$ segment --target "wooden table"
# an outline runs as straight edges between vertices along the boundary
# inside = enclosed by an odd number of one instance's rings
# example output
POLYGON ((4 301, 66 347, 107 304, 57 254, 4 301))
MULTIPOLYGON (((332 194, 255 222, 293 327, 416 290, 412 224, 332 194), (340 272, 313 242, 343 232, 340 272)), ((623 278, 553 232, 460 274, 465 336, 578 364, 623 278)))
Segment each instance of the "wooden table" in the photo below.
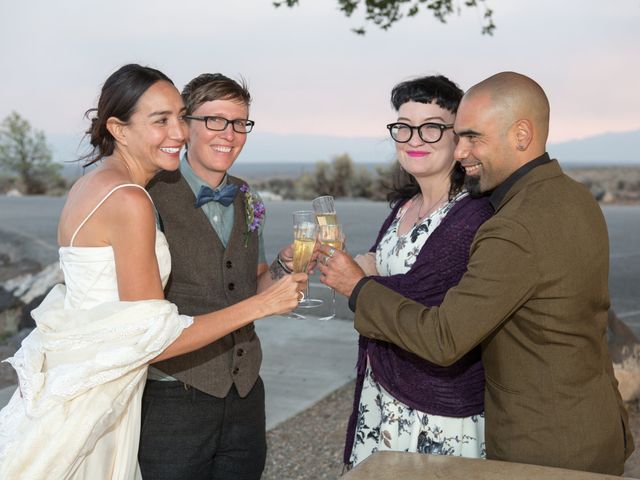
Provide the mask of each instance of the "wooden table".
POLYGON ((621 479, 617 476, 607 475, 555 468, 524 464, 448 456, 441 456, 400 452, 377 452, 365 460, 352 470, 343 476, 340 480, 386 480, 391 479, 414 480, 435 479, 458 480, 609 480, 621 479))

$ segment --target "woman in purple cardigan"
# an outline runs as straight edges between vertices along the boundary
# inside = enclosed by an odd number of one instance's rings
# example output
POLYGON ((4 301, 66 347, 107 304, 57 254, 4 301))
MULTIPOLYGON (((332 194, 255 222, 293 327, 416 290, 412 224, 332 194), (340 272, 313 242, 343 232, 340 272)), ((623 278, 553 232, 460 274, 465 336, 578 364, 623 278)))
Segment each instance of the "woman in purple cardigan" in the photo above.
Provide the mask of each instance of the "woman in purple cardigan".
MULTIPOLYGON (((355 258, 367 275, 376 275, 376 281, 410 298, 430 306, 440 305, 448 289, 457 284, 466 270, 470 246, 477 229, 493 213, 487 199, 472 199, 463 187, 464 172, 453 156, 456 140, 452 127, 463 92, 445 76, 428 76, 400 83, 392 91, 391 102, 398 114, 397 121, 386 126, 395 142, 400 168, 389 199, 393 208, 370 252, 355 258)), ((484 418, 483 409, 484 375, 478 348, 449 367, 441 367, 430 363, 390 343, 360 337, 354 408, 349 422, 344 457, 346 465, 351 468, 379 449, 484 458, 484 418)))

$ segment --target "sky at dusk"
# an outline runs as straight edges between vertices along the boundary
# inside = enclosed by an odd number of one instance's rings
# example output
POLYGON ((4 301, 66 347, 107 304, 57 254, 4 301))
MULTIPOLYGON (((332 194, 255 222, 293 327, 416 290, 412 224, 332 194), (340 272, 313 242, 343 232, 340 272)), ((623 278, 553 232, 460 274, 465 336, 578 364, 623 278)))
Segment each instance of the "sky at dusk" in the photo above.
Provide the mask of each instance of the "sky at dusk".
POLYGON ((298 8, 273 8, 271 0, 125 0, 98 2, 76 0, 40 1, 3 1, 1 5, 0 52, 0 119, 15 110, 47 134, 80 134, 87 126, 82 113, 95 105, 101 84, 118 66, 133 62, 153 66, 168 74, 180 88, 193 77, 204 72, 220 72, 232 77, 244 76, 254 97, 251 114, 261 132, 366 137, 386 136, 384 125, 396 118, 389 104, 389 93, 394 84, 415 76, 438 73, 449 76, 464 89, 498 71, 513 70, 531 76, 545 88, 552 106, 551 142, 560 142, 605 133, 640 129, 640 27, 640 0, 595 1, 591 0, 485 0, 494 11, 495 36, 481 36, 482 10, 464 8, 443 26, 426 11, 400 22, 386 32, 369 25, 366 36, 358 36, 349 29, 363 25, 362 14, 347 19, 338 9, 335 0, 301 0, 298 8))

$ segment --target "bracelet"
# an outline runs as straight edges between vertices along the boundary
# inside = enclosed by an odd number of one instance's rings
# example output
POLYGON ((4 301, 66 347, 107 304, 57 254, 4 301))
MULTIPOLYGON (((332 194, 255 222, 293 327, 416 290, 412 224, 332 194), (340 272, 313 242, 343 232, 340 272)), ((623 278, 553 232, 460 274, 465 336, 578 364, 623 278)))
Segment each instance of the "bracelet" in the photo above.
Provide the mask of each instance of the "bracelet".
POLYGON ((289 274, 294 273, 292 272, 294 271, 287 267, 287 265, 282 261, 279 251, 276 257, 276 260, 279 265, 286 274, 289 274))

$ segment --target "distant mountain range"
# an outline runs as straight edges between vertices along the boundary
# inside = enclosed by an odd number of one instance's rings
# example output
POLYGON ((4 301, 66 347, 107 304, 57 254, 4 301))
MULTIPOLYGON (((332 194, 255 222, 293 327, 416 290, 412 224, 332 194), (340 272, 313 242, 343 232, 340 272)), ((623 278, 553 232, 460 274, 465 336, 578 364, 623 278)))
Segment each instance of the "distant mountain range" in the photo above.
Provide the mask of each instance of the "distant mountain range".
MULTIPOLYGON (((333 157, 346 153, 357 163, 370 165, 389 162, 394 159, 394 147, 391 139, 384 137, 364 137, 354 138, 318 135, 291 134, 292 135, 253 132, 250 137, 235 171, 272 174, 288 173, 292 175, 311 168, 319 160, 330 161, 333 157)), ((640 165, 640 130, 626 132, 601 134, 583 139, 548 145, 548 150, 551 156, 559 159, 562 164, 568 167, 582 166, 640 165)), ((55 161, 66 162, 76 159, 87 151, 86 144, 81 144, 82 136, 51 134, 46 137, 52 149, 55 161)), ((65 176, 77 176, 82 172, 78 163, 66 163, 65 176)))
POLYGON ((640 165, 640 129, 626 132, 606 133, 577 140, 554 144, 549 144, 548 149, 550 155, 565 164, 598 165, 602 166, 615 165, 640 165))

